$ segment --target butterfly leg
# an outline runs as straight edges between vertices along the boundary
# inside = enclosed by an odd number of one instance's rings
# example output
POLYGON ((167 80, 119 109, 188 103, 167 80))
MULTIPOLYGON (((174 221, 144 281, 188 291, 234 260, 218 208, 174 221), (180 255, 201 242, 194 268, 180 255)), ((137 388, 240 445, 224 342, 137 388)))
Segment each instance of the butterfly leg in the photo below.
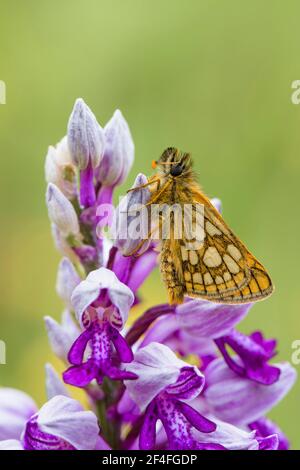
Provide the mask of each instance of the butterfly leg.
POLYGON ((144 184, 131 189, 127 190, 127 193, 142 189, 151 185, 155 183, 159 184, 158 185, 157 189, 159 189, 160 185, 160 179, 153 179, 155 180, 148 181, 148 182, 144 184))

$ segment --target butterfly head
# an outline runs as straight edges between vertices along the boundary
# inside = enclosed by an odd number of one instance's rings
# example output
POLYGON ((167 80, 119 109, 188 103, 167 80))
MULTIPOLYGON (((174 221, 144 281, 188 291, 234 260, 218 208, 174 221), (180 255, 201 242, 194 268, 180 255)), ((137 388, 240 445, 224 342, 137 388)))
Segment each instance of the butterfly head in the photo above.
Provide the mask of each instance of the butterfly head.
POLYGON ((164 151, 159 160, 152 163, 152 167, 155 168, 158 166, 161 167, 164 174, 169 176, 176 177, 181 176, 186 174, 190 171, 192 163, 191 161, 191 157, 189 153, 182 152, 176 148, 170 147, 164 151))

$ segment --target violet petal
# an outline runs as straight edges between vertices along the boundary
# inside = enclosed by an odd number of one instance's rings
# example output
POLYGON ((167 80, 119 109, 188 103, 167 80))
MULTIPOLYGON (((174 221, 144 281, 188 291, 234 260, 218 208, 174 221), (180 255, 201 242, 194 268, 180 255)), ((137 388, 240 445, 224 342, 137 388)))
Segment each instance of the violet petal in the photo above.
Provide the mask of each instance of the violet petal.
POLYGON ((143 424, 140 431, 139 442, 139 448, 142 450, 155 450, 156 434, 156 423, 158 418, 157 416, 155 402, 151 402, 146 409, 143 424))

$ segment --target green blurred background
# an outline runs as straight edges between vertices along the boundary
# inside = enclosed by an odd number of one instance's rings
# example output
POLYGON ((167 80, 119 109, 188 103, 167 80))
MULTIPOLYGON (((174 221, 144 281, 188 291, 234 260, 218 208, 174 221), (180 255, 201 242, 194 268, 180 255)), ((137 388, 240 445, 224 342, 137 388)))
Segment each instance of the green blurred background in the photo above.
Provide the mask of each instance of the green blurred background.
MULTIPOLYGON (((240 328, 246 332, 259 328, 268 336, 279 338, 279 359, 291 360, 291 342, 300 337, 299 298, 299 247, 300 106, 291 104, 291 82, 300 78, 300 4, 296 1, 226 1, 124 0, 105 2, 101 0, 28 1, 22 2, 2 0, 0 19, 0 77, 7 85, 7 105, 0 105, 0 148, 1 259, 0 297, 1 309, 0 338, 7 343, 7 364, 0 366, 1 384, 24 389, 40 403, 44 400, 43 365, 48 360, 58 364, 49 350, 42 315, 51 315, 58 319, 63 307, 54 290, 59 255, 53 247, 44 200, 44 158, 48 144, 54 144, 65 134, 67 121, 76 97, 83 96, 103 125, 118 106, 129 122, 136 146, 135 165, 126 186, 131 184, 137 172, 151 173, 151 161, 167 146, 173 145, 192 152, 202 184, 208 195, 222 198, 225 218, 235 231, 270 270, 277 289, 272 298, 255 306, 240 328)), ((300 382, 271 414, 292 440, 293 448, 300 448, 298 428, 300 382)), ((156 272, 144 288, 145 306, 167 299, 156 272)))

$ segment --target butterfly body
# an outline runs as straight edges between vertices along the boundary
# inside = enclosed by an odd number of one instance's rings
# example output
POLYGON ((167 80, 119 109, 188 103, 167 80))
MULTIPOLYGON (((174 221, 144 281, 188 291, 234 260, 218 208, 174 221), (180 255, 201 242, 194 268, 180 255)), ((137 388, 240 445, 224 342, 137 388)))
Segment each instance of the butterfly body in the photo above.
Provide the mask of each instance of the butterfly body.
MULTIPOLYGON (((167 289, 170 304, 178 304, 183 302, 184 296, 195 297, 223 303, 248 303, 263 299, 271 294, 273 290, 272 282, 264 267, 248 250, 245 246, 233 233, 227 225, 220 214, 200 188, 193 173, 190 155, 173 148, 168 148, 157 163, 159 167, 159 173, 149 179, 151 198, 147 205, 166 205, 179 208, 179 212, 175 211, 169 212, 170 222, 170 229, 167 237, 160 236, 160 268, 163 280, 167 289), (195 233, 202 235, 195 241, 186 236, 187 219, 179 215, 184 213, 186 207, 191 225, 195 225, 195 233), (201 218, 197 218, 198 207, 202 207, 201 218)), ((165 216, 161 215, 159 219, 160 229, 165 216)))

